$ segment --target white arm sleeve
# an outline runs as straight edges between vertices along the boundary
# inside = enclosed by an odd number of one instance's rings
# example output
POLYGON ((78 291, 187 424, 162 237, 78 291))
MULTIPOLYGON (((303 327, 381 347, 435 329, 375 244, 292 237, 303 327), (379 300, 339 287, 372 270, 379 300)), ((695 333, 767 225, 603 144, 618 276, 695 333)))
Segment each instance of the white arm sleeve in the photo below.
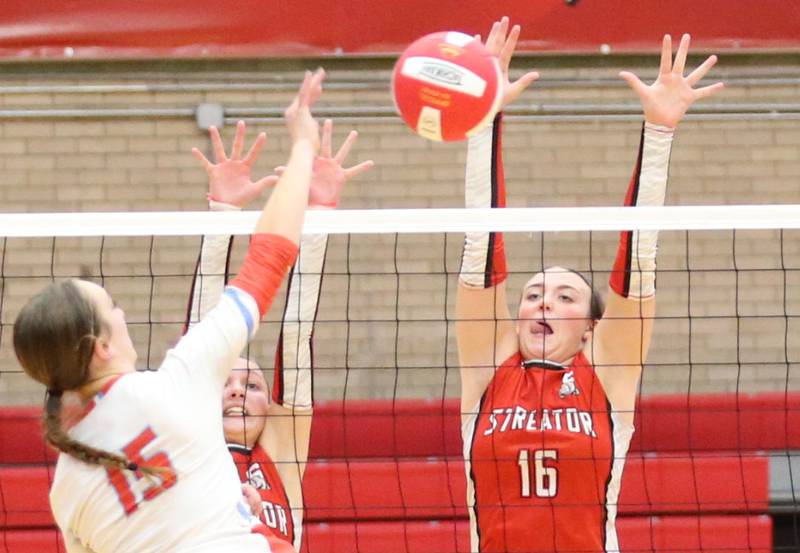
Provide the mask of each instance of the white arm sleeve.
MULTIPOLYGON (((465 208, 479 208, 492 207, 492 155, 493 128, 490 124, 486 129, 469 139, 466 162, 465 179, 465 208)), ((490 232, 467 232, 465 238, 460 275, 462 282, 472 287, 481 288, 485 287, 485 273, 488 262, 490 232)))
MULTIPOLYGON (((504 180, 501 142, 502 128, 502 114, 497 114, 491 126, 469 139, 467 153, 465 177, 465 207, 470 208, 505 207, 505 185, 504 180)), ((491 288, 506 279, 506 264, 502 233, 496 232, 466 232, 460 272, 460 281, 465 285, 472 288, 491 288)))
MULTIPOLYGON (((186 325, 186 329, 199 322, 206 313, 217 304, 227 281, 227 272, 229 255, 232 245, 232 235, 203 235, 202 240, 201 251, 195 273, 186 325)), ((239 208, 218 202, 210 201, 210 210, 215 211, 228 211, 239 210, 239 208)))
MULTIPOLYGON (((644 127, 638 192, 632 204, 636 206, 664 206, 667 183, 669 163, 674 130, 670 128, 653 125, 648 123, 644 127)), ((631 248, 630 281, 628 292, 629 297, 649 297, 655 293, 655 277, 658 231, 653 230, 633 231, 631 248)))
POLYGON ((304 409, 312 408, 313 403, 313 381, 312 377, 313 355, 312 340, 313 328, 317 313, 328 236, 321 234, 302 236, 298 258, 294 267, 288 284, 286 305, 284 311, 275 365, 275 377, 273 398, 278 404, 304 409))

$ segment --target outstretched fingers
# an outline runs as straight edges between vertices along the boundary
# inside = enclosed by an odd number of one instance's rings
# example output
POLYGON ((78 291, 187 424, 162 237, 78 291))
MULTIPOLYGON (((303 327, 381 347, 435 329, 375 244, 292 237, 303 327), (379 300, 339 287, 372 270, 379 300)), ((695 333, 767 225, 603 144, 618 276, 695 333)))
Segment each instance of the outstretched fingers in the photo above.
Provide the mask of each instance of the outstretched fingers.
POLYGON ((724 82, 718 82, 714 84, 694 90, 694 96, 695 100, 706 98, 711 96, 724 88, 724 82))
POLYGON ((683 34, 673 60, 671 56, 671 35, 664 35, 662 43, 661 57, 658 78, 649 86, 644 84, 636 75, 628 71, 623 71, 619 74, 638 95, 642 105, 646 121, 673 128, 677 126, 693 103, 697 100, 712 95, 724 86, 720 83, 698 89, 694 88, 716 62, 716 56, 711 56, 687 76, 684 75, 691 39, 690 34, 683 34))
POLYGON ((311 78, 311 73, 307 69, 304 74, 304 78, 297 95, 290 106, 289 110, 293 109, 296 110, 304 107, 307 103, 307 98, 309 94, 309 90, 311 78))
POLYGON ((322 91, 322 83, 325 77, 325 70, 319 67, 311 76, 308 83, 308 89, 305 98, 305 106, 310 108, 314 105, 321 95, 322 91))
MULTIPOLYGON (((496 44, 497 42, 496 38, 500 23, 496 20, 492 25, 492 26, 486 40, 485 45, 491 52, 492 50, 492 45, 496 44)), ((480 39, 480 35, 477 35, 477 38, 480 39)), ((496 53, 495 51, 491 53, 496 53)))
POLYGON ((325 119, 322 130, 320 152, 320 156, 328 158, 331 157, 332 147, 332 128, 333 124, 331 119, 325 119))
POLYGON ((667 34, 663 36, 662 45, 659 72, 661 74, 667 74, 671 72, 672 68, 672 51, 671 36, 667 34))
POLYGON ((686 78, 687 82, 693 87, 699 82, 716 63, 718 60, 716 55, 711 55, 699 66, 692 71, 686 78))
POLYGON ((515 50, 521 30, 520 25, 514 25, 511 30, 508 36, 505 40, 501 48, 499 56, 499 60, 501 68, 505 74, 507 74, 511 59, 515 50))
POLYGON ((309 70, 305 71, 304 78, 297 95, 289 106, 286 111, 286 115, 297 113, 304 109, 310 109, 319 98, 322 92, 322 88, 321 84, 325 77, 325 73, 323 69, 319 68, 312 74, 309 70))
POLYGON ((509 19, 507 16, 503 16, 500 21, 494 22, 486 42, 487 49, 494 55, 499 55, 505 42, 508 31, 509 19))
POLYGON ((506 95, 509 100, 518 97, 528 86, 539 78, 539 73, 534 71, 535 72, 528 72, 508 86, 508 90, 506 95))
POLYGON ((192 155, 196 158, 207 172, 209 172, 213 169, 213 165, 199 149, 194 146, 191 150, 192 155))
POLYGON ((352 147, 357 139, 358 135, 357 131, 351 130, 334 157, 334 160, 341 165, 349 154, 352 147))
POLYGON ((322 82, 325 76, 324 70, 320 68, 313 74, 306 70, 303 82, 291 104, 287 108, 284 114, 289 131, 293 141, 301 139, 309 139, 316 152, 320 145, 319 126, 313 118, 310 109, 322 94, 322 82))
POLYGON ((631 72, 627 71, 621 71, 619 74, 620 77, 624 79, 633 90, 641 97, 647 93, 648 88, 636 75, 631 72))
POLYGON ((259 195, 265 189, 273 186, 277 183, 279 179, 279 175, 275 174, 276 175, 270 175, 259 180, 254 183, 254 187, 258 192, 259 195))
POLYGON ((211 126, 209 129, 209 133, 211 140, 213 149, 215 154, 216 162, 219 163, 227 160, 224 145, 221 138, 220 134, 216 126, 211 126))
POLYGON ((371 169, 374 165, 374 161, 368 160, 351 167, 344 170, 346 178, 349 179, 357 176, 371 169))
POLYGON ((231 152, 231 159, 236 160, 240 159, 243 150, 246 131, 246 126, 243 120, 239 120, 237 124, 235 135, 231 152))
POLYGON ((260 132, 257 136, 253 144, 242 161, 247 165, 251 167, 256 161, 266 141, 266 136, 264 132, 260 132))
POLYGON ((684 71, 690 44, 690 34, 683 34, 677 51, 672 69, 672 73, 678 76, 682 76, 684 71))

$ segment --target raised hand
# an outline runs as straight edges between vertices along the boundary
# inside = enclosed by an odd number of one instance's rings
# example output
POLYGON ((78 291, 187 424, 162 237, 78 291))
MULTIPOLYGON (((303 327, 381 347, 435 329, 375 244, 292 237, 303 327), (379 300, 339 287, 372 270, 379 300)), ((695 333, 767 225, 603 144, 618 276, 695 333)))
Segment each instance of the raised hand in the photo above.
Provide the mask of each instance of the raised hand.
POLYGON ((320 143, 319 134, 319 126, 311 114, 310 109, 322 94, 322 82, 325 77, 324 69, 320 68, 313 73, 306 71, 304 80, 297 95, 285 111, 284 116, 293 144, 303 140, 308 140, 312 147, 314 152, 318 151, 320 143))
POLYGON ((690 42, 690 35, 683 34, 673 63, 671 39, 670 34, 663 37, 659 74, 654 83, 648 86, 631 72, 623 71, 619 74, 639 96, 644 111, 645 119, 649 123, 671 127, 676 127, 692 104, 697 100, 711 96, 725 86, 722 82, 699 88, 694 88, 697 84, 715 64, 718 58, 714 55, 710 56, 699 66, 687 76, 683 75, 690 42))
MULTIPOLYGON (((358 136, 358 132, 352 129, 336 153, 332 156, 332 136, 333 122, 328 118, 323 125, 320 151, 313 163, 313 173, 310 188, 308 204, 310 208, 315 209, 334 208, 338 206, 341 190, 346 181, 374 167, 374 162, 369 160, 348 168, 342 166, 358 136)), ((285 167, 277 167, 275 171, 278 176, 283 173, 285 167)))
POLYGON ((269 176, 253 182, 251 178, 251 171, 267 139, 262 131, 258 136, 243 159, 242 157, 246 128, 244 121, 238 121, 230 157, 226 156, 225 148, 217 128, 210 127, 209 132, 215 156, 216 163, 212 163, 196 148, 192 148, 192 153, 198 160, 207 172, 209 179, 209 186, 208 199, 242 208, 253 199, 261 194, 265 188, 272 186, 277 182, 278 176, 269 176))
MULTIPOLYGON (((504 93, 500 110, 512 102, 534 81, 540 77, 538 72, 528 72, 512 83, 509 78, 509 65, 514 52, 521 29, 520 25, 514 25, 509 32, 509 18, 505 16, 493 24, 485 44, 488 50, 497 57, 501 68, 504 93)), ((477 40, 480 40, 480 36, 476 36, 477 40)))

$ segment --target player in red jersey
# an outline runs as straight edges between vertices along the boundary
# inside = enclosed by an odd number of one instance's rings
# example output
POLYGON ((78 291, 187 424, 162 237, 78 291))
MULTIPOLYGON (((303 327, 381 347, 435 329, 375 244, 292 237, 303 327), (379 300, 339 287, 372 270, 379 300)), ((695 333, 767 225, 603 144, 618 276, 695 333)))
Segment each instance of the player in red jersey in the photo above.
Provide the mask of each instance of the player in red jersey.
MULTIPOLYGON (((650 341, 655 310, 655 262, 657 231, 623 232, 605 306, 585 278, 573 271, 555 266, 533 276, 524 286, 515 322, 507 306, 503 237, 498 233, 470 233, 466 235, 457 300, 457 333, 462 385, 461 405, 473 552, 558 552, 605 553, 619 550, 615 527, 616 504, 625 457, 633 430, 633 415, 639 379, 650 341)), ((713 55, 687 76, 683 76, 690 38, 684 34, 673 62, 670 36, 664 36, 658 79, 648 87, 629 71, 620 74, 641 98, 645 119, 637 164, 624 205, 663 205, 666 187, 668 163, 674 129, 692 103, 719 90, 723 84, 694 88, 716 61, 713 55)), ((467 207, 503 207, 505 203, 500 139, 502 115, 498 115, 492 127, 469 141, 465 189, 467 207)), ((539 75, 529 72, 513 83, 508 82, 508 66, 520 31, 517 25, 510 30, 507 17, 494 24, 486 45, 498 56, 506 76, 505 106, 539 75)))
POLYGON ((45 438, 60 451, 50 494, 52 510, 69 553, 244 552, 262 553, 269 548, 265 538, 252 532, 253 518, 242 499, 241 486, 224 443, 219 397, 234 361, 257 330, 297 252, 314 161, 320 145, 319 128, 309 110, 320 95, 324 71, 307 74, 299 93, 285 113, 292 146, 287 168, 261 213, 239 274, 226 288, 218 304, 169 351, 158 371, 136 371, 136 357, 123 312, 100 285, 74 279, 53 283, 30 300, 21 310, 14 325, 14 350, 25 372, 48 388, 45 408, 45 438), (68 428, 62 419, 62 402, 68 399, 82 402, 83 409, 68 428))
MULTIPOLYGON (((328 235, 302 235, 298 260, 291 273, 274 363, 275 374, 271 402, 269 388, 262 372, 255 362, 240 358, 226 381, 222 401, 225 437, 241 478, 262 520, 272 535, 300 549, 302 537, 303 498, 301 484, 308 453, 313 403, 312 372, 312 332, 317 310, 328 235)), ((211 210, 239 210, 280 177, 271 176, 252 182, 251 170, 265 141, 265 134, 259 134, 250 150, 243 156, 245 125, 239 121, 229 158, 226 153, 218 131, 213 127, 209 130, 217 163, 211 163, 195 148, 193 152, 209 174, 209 200, 211 210)), ((347 180, 369 169, 374 164, 368 160, 347 169, 342 166, 358 135, 352 130, 336 154, 332 154, 332 122, 326 119, 322 131, 320 152, 314 161, 309 196, 309 209, 333 209, 338 205, 342 187, 347 180)), ((215 304, 224 287, 233 240, 231 235, 206 235, 203 241, 192 290, 187 324, 200 319, 207 308, 215 304)), ((275 172, 280 175, 286 168, 278 167, 275 172)))

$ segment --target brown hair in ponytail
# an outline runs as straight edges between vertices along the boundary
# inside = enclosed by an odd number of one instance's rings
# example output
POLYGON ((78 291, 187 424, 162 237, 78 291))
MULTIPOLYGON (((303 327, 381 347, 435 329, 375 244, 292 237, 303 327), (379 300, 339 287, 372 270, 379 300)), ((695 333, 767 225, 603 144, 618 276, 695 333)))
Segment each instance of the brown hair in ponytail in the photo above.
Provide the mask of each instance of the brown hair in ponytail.
POLYGON ((125 457, 92 447, 71 438, 63 429, 61 421, 61 392, 48 392, 45 402, 45 407, 43 415, 44 420, 45 438, 49 443, 59 450, 89 464, 98 464, 110 468, 136 470, 140 468, 136 464, 129 461, 125 457))
POLYGON ((136 465, 123 456, 94 448, 73 439, 62 429, 61 414, 61 395, 63 391, 76 389, 88 382, 90 373, 89 369, 96 340, 106 328, 105 322, 101 320, 92 301, 84 295, 74 279, 51 284, 28 301, 18 315, 14 325, 13 340, 15 353, 25 372, 32 378, 48 387, 44 411, 44 421, 45 439, 57 449, 89 464, 98 464, 110 468, 140 470, 148 473, 157 472, 136 465))

